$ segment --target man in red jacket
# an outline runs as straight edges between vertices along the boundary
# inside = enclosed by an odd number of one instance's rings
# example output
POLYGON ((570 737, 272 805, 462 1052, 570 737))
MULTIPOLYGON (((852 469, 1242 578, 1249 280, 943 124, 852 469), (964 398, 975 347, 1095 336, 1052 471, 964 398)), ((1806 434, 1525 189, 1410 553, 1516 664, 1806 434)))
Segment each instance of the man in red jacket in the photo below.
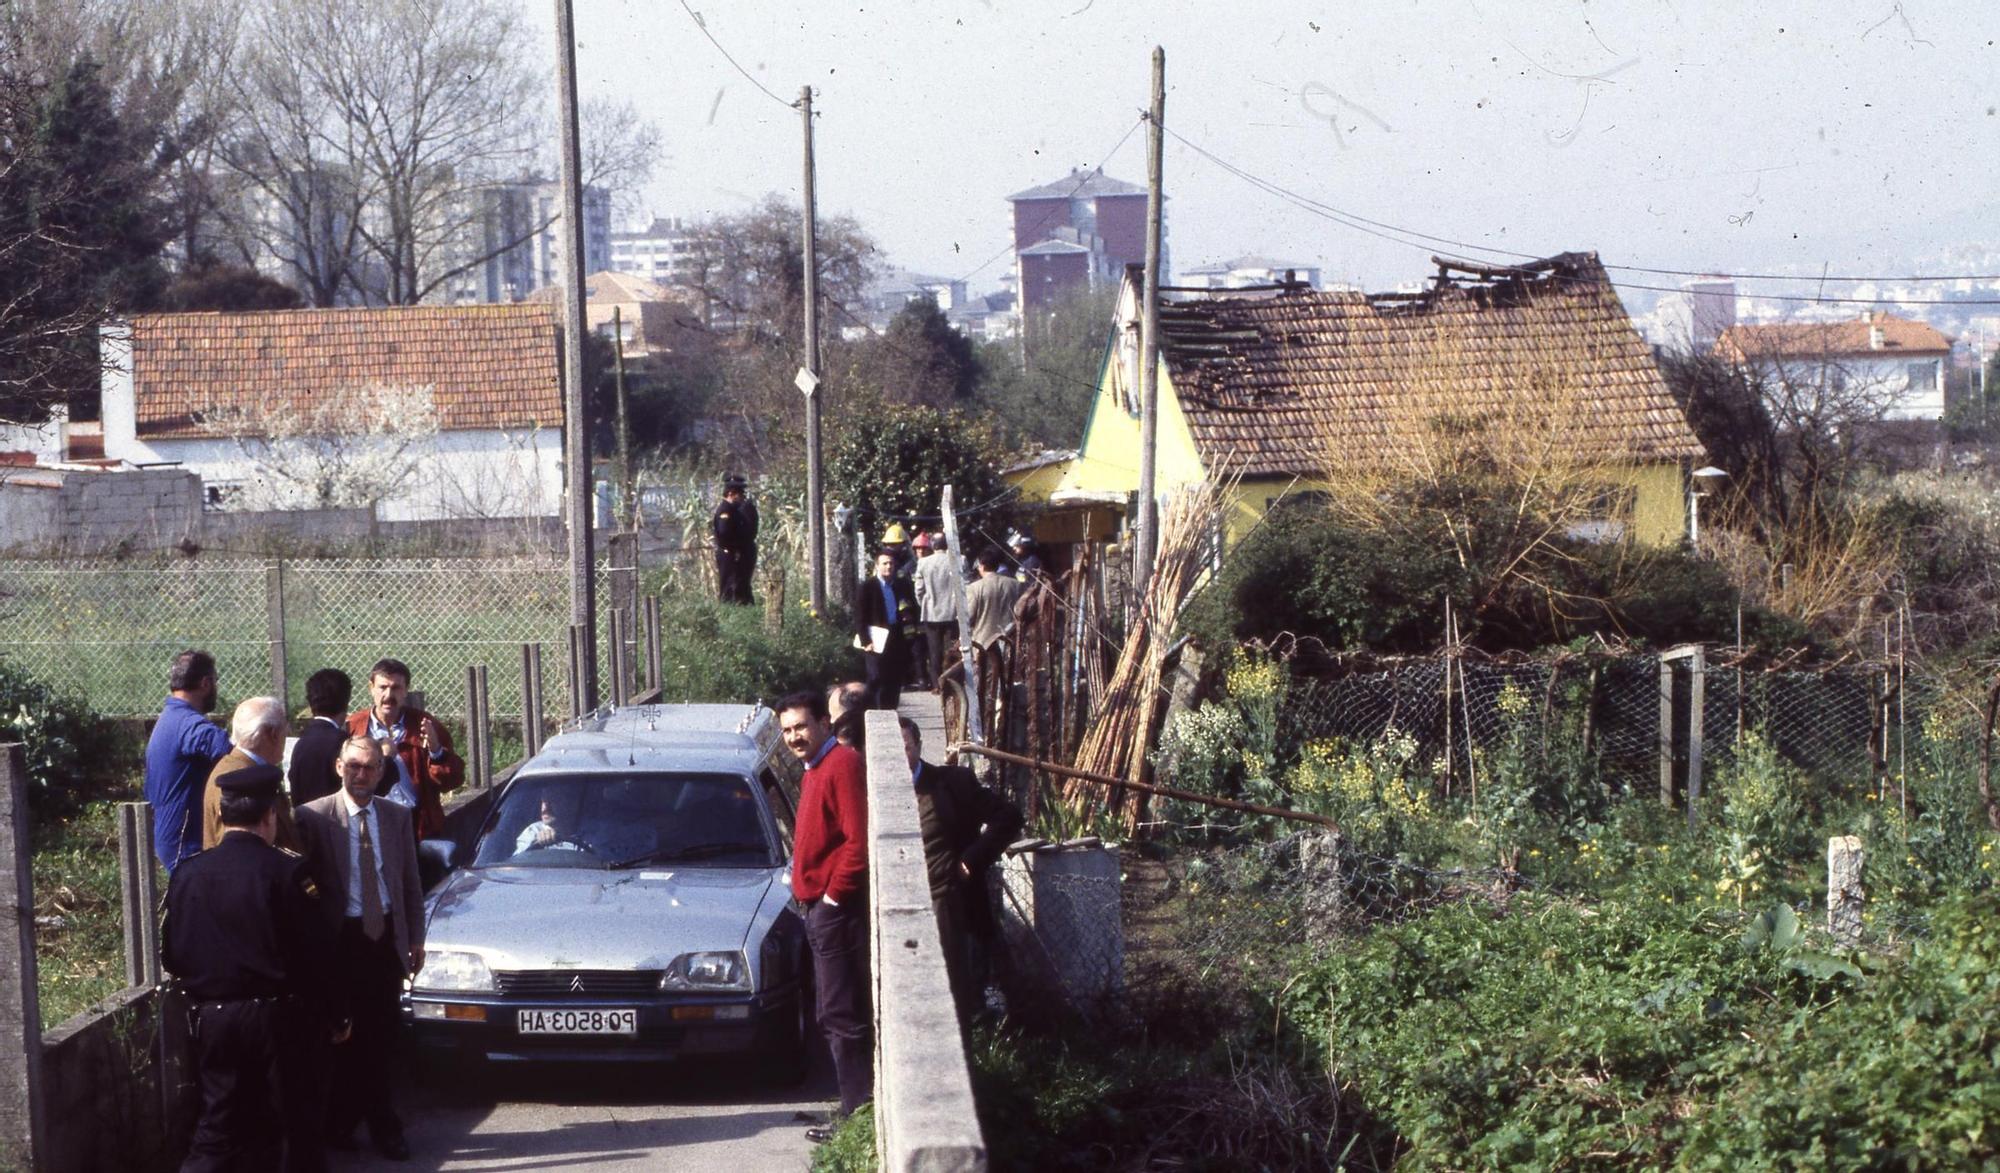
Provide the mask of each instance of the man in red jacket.
POLYGON ((370 738, 382 746, 388 763, 378 790, 379 796, 402 805, 413 812, 415 832, 419 839, 441 836, 445 827, 441 795, 456 789, 464 782, 465 762, 454 752, 448 732, 429 714, 407 704, 411 675, 409 667, 399 659, 384 658, 374 664, 368 675, 371 706, 350 715, 346 724, 350 735, 370 738))
MULTIPOLYGON (((840 1117, 845 1117, 872 1098, 873 1065, 869 984, 868 856, 865 767, 861 754, 833 737, 825 696, 813 691, 790 694, 776 705, 781 733, 789 749, 806 765, 795 826, 792 892, 804 907, 808 943, 813 956, 818 1019, 828 1039, 841 1098, 840 1117)), ((831 1123, 807 1129, 808 1138, 821 1143, 833 1134, 831 1123)))

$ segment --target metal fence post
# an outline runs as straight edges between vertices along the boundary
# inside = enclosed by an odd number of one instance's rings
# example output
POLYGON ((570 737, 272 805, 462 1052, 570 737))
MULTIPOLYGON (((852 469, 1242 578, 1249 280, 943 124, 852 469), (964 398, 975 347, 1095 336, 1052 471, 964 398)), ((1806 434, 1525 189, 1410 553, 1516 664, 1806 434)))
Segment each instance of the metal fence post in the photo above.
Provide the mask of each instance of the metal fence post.
POLYGON ((490 788, 494 778, 493 725, 488 686, 488 670, 485 664, 474 665, 475 683, 475 705, 480 733, 478 744, 480 788, 490 788))
POLYGON ((542 712, 540 643, 523 643, 522 648, 522 666, 523 678, 522 703, 524 756, 531 757, 539 751, 542 734, 542 712))
POLYGON ((586 625, 570 624, 568 630, 569 649, 568 672, 569 696, 569 709, 571 720, 583 715, 584 657, 586 643, 591 637, 586 625))
POLYGON ((484 784, 480 773, 481 756, 479 750, 482 732, 480 726, 477 699, 477 667, 468 664, 465 671, 466 683, 466 709, 465 713, 466 735, 465 757, 469 765, 470 781, 475 790, 484 784))
POLYGON ((279 559, 267 563, 265 582, 271 695, 277 698, 288 713, 288 675, 286 657, 283 570, 283 561, 279 559))
POLYGON ((37 1142, 46 1129, 31 864, 31 822, 27 799, 29 781, 23 745, 17 743, 0 746, 0 832, 0 859, 12 866, 0 866, 0 896, 13 929, 0 944, 0 1162, 23 1170, 37 1167, 37 1142))

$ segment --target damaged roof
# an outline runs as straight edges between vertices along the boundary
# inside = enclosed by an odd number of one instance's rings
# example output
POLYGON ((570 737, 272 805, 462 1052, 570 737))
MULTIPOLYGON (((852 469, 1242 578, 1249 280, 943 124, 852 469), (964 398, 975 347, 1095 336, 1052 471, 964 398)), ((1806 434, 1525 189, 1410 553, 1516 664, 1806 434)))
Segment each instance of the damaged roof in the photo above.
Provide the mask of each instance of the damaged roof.
POLYGON ((1569 253, 1502 271, 1441 261, 1434 287, 1419 294, 1369 294, 1298 287, 1161 302, 1161 352, 1204 463, 1254 476, 1309 474, 1322 467, 1329 451, 1355 451, 1392 438, 1411 387, 1419 386, 1454 414, 1473 415, 1498 409, 1519 395, 1548 395, 1553 387, 1587 407, 1576 443, 1591 458, 1646 462, 1703 458, 1704 451, 1666 387, 1650 349, 1632 325, 1594 253, 1569 253))

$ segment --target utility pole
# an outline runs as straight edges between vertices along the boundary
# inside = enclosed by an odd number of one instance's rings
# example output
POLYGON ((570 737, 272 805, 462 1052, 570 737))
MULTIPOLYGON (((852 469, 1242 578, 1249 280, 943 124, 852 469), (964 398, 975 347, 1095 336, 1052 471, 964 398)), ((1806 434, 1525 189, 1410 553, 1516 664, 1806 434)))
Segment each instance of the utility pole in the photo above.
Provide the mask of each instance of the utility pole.
POLYGON ((1165 73, 1164 48, 1155 46, 1152 59, 1152 102, 1148 118, 1148 198, 1142 308, 1140 371, 1141 419, 1141 447, 1138 491, 1138 523, 1133 562, 1134 593, 1143 605, 1158 546, 1158 517, 1156 479, 1156 459, 1158 414, 1159 316, 1158 311, 1162 256, 1163 194, 1162 171, 1165 73))
POLYGON ((816 180, 813 141, 812 95, 810 85, 802 87, 798 104, 802 110, 804 139, 803 176, 804 365, 796 382, 806 397, 808 486, 809 596, 813 614, 824 615, 826 607, 826 576, 820 398, 818 388, 821 357, 818 320, 819 277, 816 253, 816 180))
POLYGON ((575 40, 571 0, 556 0, 557 61, 560 110, 564 309, 563 336, 565 425, 564 439, 565 497, 571 593, 571 626, 584 634, 578 650, 576 706, 581 713, 598 707, 592 505, 595 493, 592 478, 588 401, 584 386, 584 243, 578 107, 575 74, 575 40))
POLYGON ((613 327, 617 453, 621 511, 626 521, 626 529, 637 531, 639 513, 635 481, 631 460, 629 411, 623 354, 622 307, 613 306, 613 327))

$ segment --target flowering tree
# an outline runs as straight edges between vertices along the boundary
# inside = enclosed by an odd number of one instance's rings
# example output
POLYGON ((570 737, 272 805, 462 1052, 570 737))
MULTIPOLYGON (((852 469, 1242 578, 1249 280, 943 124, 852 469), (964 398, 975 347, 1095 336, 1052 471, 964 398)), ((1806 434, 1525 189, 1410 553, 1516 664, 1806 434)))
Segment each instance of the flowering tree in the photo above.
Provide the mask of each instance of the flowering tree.
POLYGON ((237 502, 245 509, 364 508, 423 487, 436 449, 438 422, 432 386, 375 385, 347 387, 305 403, 293 398, 263 400, 257 404, 208 414, 211 427, 232 440, 251 469, 237 502))

